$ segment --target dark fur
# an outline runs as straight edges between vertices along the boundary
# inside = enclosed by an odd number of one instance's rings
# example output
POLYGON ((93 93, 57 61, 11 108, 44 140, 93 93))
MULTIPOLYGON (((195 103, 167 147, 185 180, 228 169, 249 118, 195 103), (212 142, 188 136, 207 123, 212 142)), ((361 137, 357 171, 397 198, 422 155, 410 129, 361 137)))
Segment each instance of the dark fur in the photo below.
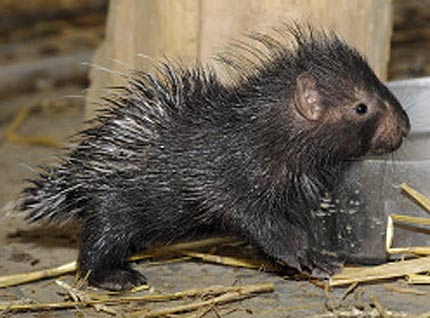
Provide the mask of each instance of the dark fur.
MULTIPOLYGON (((295 268, 308 270, 323 276, 332 274, 339 266, 335 259, 318 251, 315 239, 308 229, 308 212, 318 202, 319 194, 333 185, 346 160, 359 157, 370 151, 384 152, 396 149, 409 128, 409 122, 400 105, 376 77, 362 57, 336 36, 308 28, 293 27, 281 32, 294 45, 290 49, 267 35, 253 35, 262 50, 248 56, 247 62, 237 64, 237 60, 245 60, 247 53, 237 58, 222 58, 223 62, 240 74, 234 85, 228 86, 221 83, 213 72, 199 67, 187 70, 164 65, 158 77, 135 71, 127 87, 122 88, 118 96, 105 98, 107 108, 97 118, 97 126, 82 132, 82 141, 58 167, 48 169, 24 191, 21 207, 31 221, 45 220, 63 222, 74 219, 82 224, 79 266, 83 275, 90 271, 89 282, 110 289, 124 289, 143 282, 144 278, 128 266, 127 257, 154 244, 170 242, 213 231, 237 235, 258 246, 268 255, 295 268), (305 72, 315 79, 325 118, 315 122, 299 116, 296 107, 298 76, 305 72), (360 101, 357 91, 372 102, 373 112, 365 119, 354 117, 353 106, 360 101)), ((253 45, 244 48, 249 53, 253 45)))

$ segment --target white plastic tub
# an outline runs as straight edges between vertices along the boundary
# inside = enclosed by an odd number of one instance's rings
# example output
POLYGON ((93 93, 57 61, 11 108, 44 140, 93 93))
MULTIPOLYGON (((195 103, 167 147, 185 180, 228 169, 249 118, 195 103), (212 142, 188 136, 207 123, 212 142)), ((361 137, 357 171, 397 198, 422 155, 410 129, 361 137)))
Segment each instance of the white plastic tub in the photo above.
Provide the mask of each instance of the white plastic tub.
MULTIPOLYGON (((385 250, 385 236, 388 214, 403 214, 430 218, 430 214, 426 212, 402 193, 399 185, 405 182, 425 195, 430 197, 430 77, 408 80, 403 80, 389 83, 388 87, 399 99, 408 113, 412 127, 411 133, 397 152, 383 157, 364 160, 355 164, 345 175, 336 192, 331 195, 331 199, 323 202, 321 210, 313 213, 313 225, 323 248, 345 255, 350 262, 367 263, 377 263, 385 261, 388 257, 385 250)), ((407 226, 396 226, 394 246, 404 246, 430 245, 430 228, 413 229, 407 226)))

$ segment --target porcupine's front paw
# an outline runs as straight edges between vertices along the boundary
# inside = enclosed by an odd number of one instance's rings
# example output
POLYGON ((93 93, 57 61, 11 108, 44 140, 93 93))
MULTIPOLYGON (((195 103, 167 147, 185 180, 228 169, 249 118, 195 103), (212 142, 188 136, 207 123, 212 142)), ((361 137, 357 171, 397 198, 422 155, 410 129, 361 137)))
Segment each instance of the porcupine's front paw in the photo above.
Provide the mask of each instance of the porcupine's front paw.
POLYGON ((133 287, 145 284, 147 281, 143 275, 137 271, 131 268, 117 268, 113 269, 92 272, 88 279, 90 284, 104 289, 115 291, 128 290, 133 288, 133 287))
POLYGON ((322 279, 327 279, 339 272, 340 272, 343 266, 343 262, 333 253, 325 251, 310 251, 312 262, 312 266, 310 270, 311 275, 317 278, 322 279))

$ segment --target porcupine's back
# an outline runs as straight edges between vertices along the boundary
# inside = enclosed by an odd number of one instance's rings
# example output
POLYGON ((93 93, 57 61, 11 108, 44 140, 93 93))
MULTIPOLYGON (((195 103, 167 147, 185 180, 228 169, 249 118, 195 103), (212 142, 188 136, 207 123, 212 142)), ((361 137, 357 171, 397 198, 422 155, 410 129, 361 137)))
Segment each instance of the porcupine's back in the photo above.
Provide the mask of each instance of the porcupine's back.
MULTIPOLYGON (((114 179, 121 178, 131 180, 137 175, 145 173, 145 167, 149 152, 153 153, 151 149, 158 146, 159 134, 173 134, 177 118, 186 116, 189 120, 193 120, 191 104, 203 110, 203 105, 210 106, 208 102, 213 94, 219 98, 227 90, 217 80, 210 70, 204 71, 199 65, 189 71, 166 64, 162 64, 158 76, 136 71, 131 75, 127 86, 115 88, 111 95, 103 99, 106 106, 91 123, 92 127, 78 134, 79 143, 77 147, 64 157, 56 167, 42 167, 38 179, 28 180, 30 185, 24 189, 18 203, 19 208, 30 222, 42 220, 61 223, 74 219, 78 219, 91 209, 91 204, 97 204, 94 198, 101 197, 99 191, 106 195, 116 191, 114 179)), ((132 180, 129 186, 133 186, 132 180)))

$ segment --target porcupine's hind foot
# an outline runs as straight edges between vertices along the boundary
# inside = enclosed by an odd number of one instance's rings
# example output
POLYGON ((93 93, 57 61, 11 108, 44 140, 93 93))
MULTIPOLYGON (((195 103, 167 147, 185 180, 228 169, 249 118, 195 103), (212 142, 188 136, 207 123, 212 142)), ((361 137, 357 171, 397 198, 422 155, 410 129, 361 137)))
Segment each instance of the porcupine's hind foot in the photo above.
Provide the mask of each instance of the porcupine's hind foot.
POLYGON ((81 230, 81 240, 78 263, 81 278, 87 277, 90 284, 101 288, 117 291, 130 289, 146 283, 146 278, 136 270, 132 269, 128 261, 129 256, 135 251, 132 242, 132 236, 122 232, 122 228, 115 228, 116 223, 111 221, 108 218, 95 216, 88 220, 84 220, 81 230))
POLYGON ((129 267, 126 268, 117 268, 98 271, 91 273, 88 279, 89 283, 97 287, 113 291, 128 290, 132 289, 134 287, 146 284, 147 280, 141 273, 129 267))

